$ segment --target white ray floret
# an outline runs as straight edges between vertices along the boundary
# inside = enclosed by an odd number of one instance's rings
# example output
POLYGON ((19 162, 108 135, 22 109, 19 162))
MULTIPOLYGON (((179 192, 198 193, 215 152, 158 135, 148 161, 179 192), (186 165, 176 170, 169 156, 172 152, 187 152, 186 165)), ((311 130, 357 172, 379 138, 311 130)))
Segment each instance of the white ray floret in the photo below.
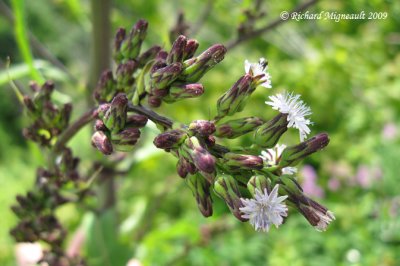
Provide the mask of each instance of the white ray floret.
POLYGON ((268 64, 265 58, 260 58, 258 63, 252 63, 247 60, 245 60, 245 72, 255 77, 258 76, 263 76, 260 80, 260 85, 266 88, 272 88, 271 80, 271 76, 267 70, 268 70, 268 64))
POLYGON ((288 114, 288 127, 298 128, 300 135, 300 140, 303 141, 307 136, 311 132, 308 126, 313 123, 306 117, 312 114, 311 109, 300 99, 300 95, 294 95, 293 93, 289 93, 285 92, 285 93, 269 97, 270 101, 264 102, 268 105, 272 106, 272 108, 284 114, 288 114))
POLYGON ((270 193, 265 188, 263 192, 255 188, 255 195, 253 199, 246 199, 240 198, 244 206, 239 209, 242 213, 242 217, 249 220, 250 224, 254 227, 256 231, 261 231, 268 232, 272 224, 277 228, 281 225, 283 221, 283 217, 286 217, 288 208, 283 202, 288 196, 278 196, 279 185, 276 185, 270 193))
MULTIPOLYGON (((274 148, 268 149, 264 151, 262 151, 260 157, 264 160, 265 164, 269 167, 278 165, 283 151, 286 147, 287 146, 283 144, 281 145, 277 144, 274 148)), ((292 175, 296 173, 298 171, 296 167, 286 167, 282 168, 282 173, 288 175, 292 175)))

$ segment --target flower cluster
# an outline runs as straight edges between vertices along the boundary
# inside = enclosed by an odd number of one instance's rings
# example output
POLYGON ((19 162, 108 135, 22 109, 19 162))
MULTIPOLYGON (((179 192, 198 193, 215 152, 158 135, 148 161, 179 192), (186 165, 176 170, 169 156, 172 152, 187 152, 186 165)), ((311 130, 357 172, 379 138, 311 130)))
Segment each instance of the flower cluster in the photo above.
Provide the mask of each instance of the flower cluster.
POLYGON ((295 178, 297 170, 294 166, 306 157, 328 146, 329 136, 324 132, 306 140, 311 122, 308 117, 312 112, 297 95, 286 93, 273 96, 265 103, 280 112, 270 120, 255 116, 231 118, 243 111, 252 94, 259 86, 271 88, 271 77, 267 71, 267 61, 262 57, 257 64, 245 61, 245 72, 216 102, 217 113, 211 120, 196 120, 187 124, 179 123, 161 115, 154 110, 162 104, 172 104, 180 100, 197 97, 203 94, 204 86, 198 81, 225 57, 226 49, 222 44, 216 44, 195 56, 199 43, 182 35, 177 37, 168 52, 157 45, 151 46, 147 51, 141 52, 142 45, 145 40, 148 24, 145 20, 139 20, 129 32, 121 28, 116 32, 113 58, 117 65, 115 71, 107 70, 103 72, 94 93, 98 106, 69 126, 71 104, 66 104, 60 108, 49 98, 54 86, 49 81, 40 88, 36 85, 31 86, 36 94, 32 98, 25 95, 24 104, 34 124, 24 132, 27 137, 50 149, 48 170, 39 170, 37 185, 34 190, 26 195, 17 197, 18 204, 12 209, 22 221, 11 231, 17 241, 31 241, 42 240, 50 245, 49 256, 43 260, 55 266, 65 255, 60 251, 66 233, 54 216, 55 209, 66 202, 80 201, 91 192, 77 170, 78 159, 73 157, 65 143, 84 125, 94 119, 93 146, 105 155, 132 151, 141 137, 141 130, 151 119, 160 131, 153 142, 156 147, 164 150, 177 158, 177 174, 183 178, 195 197, 200 212, 207 217, 213 214, 212 191, 225 202, 232 214, 242 222, 249 221, 257 230, 268 232, 272 224, 277 228, 288 215, 288 201, 318 230, 325 230, 334 217, 329 210, 305 195, 295 178), (288 128, 298 128, 300 135, 301 143, 288 147, 277 143, 288 128), (230 140, 247 135, 252 134, 253 143, 251 147, 233 149, 227 146, 230 140), (62 197, 61 191, 72 189, 76 198, 62 197))

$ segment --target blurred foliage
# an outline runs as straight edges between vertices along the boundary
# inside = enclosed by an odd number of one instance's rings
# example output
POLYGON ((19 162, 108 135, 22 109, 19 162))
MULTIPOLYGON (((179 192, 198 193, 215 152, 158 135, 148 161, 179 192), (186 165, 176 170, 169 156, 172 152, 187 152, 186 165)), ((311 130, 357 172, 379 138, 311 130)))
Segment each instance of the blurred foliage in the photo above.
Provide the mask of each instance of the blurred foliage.
MULTIPOLYGON (((320 1, 311 12, 334 11, 339 13, 388 12, 388 18, 383 20, 313 20, 289 21, 269 32, 237 47, 228 53, 224 61, 203 78, 206 92, 201 98, 162 107, 160 111, 175 119, 186 123, 194 119, 206 119, 215 114, 215 103, 219 96, 243 74, 243 60, 255 61, 260 57, 268 57, 273 87, 270 91, 261 88, 257 90, 243 116, 250 114, 270 117, 275 113, 263 103, 269 95, 286 89, 300 93, 313 110, 313 133, 326 130, 332 138, 328 148, 305 161, 319 173, 317 182, 325 191, 322 202, 334 212, 337 218, 325 233, 315 232, 300 215, 293 213, 282 227, 267 234, 255 233, 248 224, 241 224, 231 216, 223 203, 216 199, 215 215, 207 220, 198 212, 195 201, 185 183, 175 174, 175 159, 154 149, 151 144, 154 130, 148 129, 138 149, 128 163, 117 166, 129 174, 117 177, 118 204, 115 209, 100 218, 79 206, 66 206, 57 213, 70 232, 70 239, 78 228, 83 228, 87 235, 84 251, 90 265, 123 265, 130 258, 137 258, 145 265, 388 265, 400 265, 400 198, 398 162, 400 151, 400 1, 382 1, 351 0, 347 1, 320 1), (330 185, 334 180, 338 183, 335 187, 330 185)), ((34 182, 35 168, 43 163, 42 152, 22 139, 21 128, 26 124, 17 100, 7 82, 7 72, 21 84, 27 84, 30 79, 29 62, 18 48, 13 28, 6 18, 0 16, 0 81, 0 202, 2 217, 0 221, 0 265, 15 265, 13 242, 7 232, 17 219, 9 209, 17 193, 22 193, 34 182), (6 55, 11 57, 11 68, 5 69, 6 55)), ((71 96, 75 104, 73 118, 85 111, 84 89, 89 75, 91 23, 89 1, 67 0, 25 0, 24 17, 27 29, 55 56, 61 61, 76 80, 72 80, 55 66, 38 56, 34 48, 32 65, 46 78, 55 79, 59 91, 71 96)), ((200 41, 200 50, 214 43, 226 43, 235 36, 236 27, 243 19, 242 10, 253 5, 251 0, 181 1, 142 0, 138 1, 114 0, 112 15, 113 30, 121 26, 129 28, 138 18, 149 20, 149 34, 145 47, 158 42, 166 48, 170 47, 169 32, 175 22, 179 11, 183 11, 188 24, 198 23, 202 11, 211 3, 212 9, 195 37, 200 41)), ((88 161, 100 155, 89 144, 90 132, 88 127, 71 142, 74 151, 82 157, 82 170, 89 166, 88 161)), ((284 10, 291 10, 299 1, 269 1, 261 6, 267 11, 267 16, 256 23, 258 27, 276 18, 284 10)), ((292 131, 282 140, 288 144, 297 142, 297 133, 292 131)), ((236 145, 249 145, 250 138, 236 145)), ((11 1, 3 1, 10 7, 11 1)))

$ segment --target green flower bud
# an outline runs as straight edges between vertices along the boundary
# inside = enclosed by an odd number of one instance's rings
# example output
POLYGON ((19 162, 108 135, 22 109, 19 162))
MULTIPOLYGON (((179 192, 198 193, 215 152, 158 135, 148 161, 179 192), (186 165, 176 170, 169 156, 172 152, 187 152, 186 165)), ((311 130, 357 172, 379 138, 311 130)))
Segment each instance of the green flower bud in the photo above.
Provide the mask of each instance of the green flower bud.
POLYGON ((126 122, 127 116, 127 112, 128 100, 125 94, 121 93, 117 95, 116 95, 112 101, 110 107, 106 112, 102 120, 108 129, 113 132, 117 132, 124 128, 126 122))
POLYGON ((217 179, 214 184, 214 190, 215 194, 225 201, 230 210, 235 217, 241 221, 247 221, 247 219, 242 218, 240 209, 243 205, 240 199, 241 196, 238 187, 236 180, 232 176, 226 175, 219 175, 217 179))
POLYGON ((287 130, 288 121, 287 120, 287 114, 280 113, 271 120, 260 126, 256 131, 254 135, 254 143, 261 147, 266 148, 270 148, 276 145, 281 137, 287 130))
POLYGON ((127 152, 132 151, 135 145, 140 137, 140 130, 137 128, 128 128, 116 133, 112 133, 111 135, 111 139, 114 149, 118 151, 127 152))
POLYGON ((193 195, 195 196, 198 207, 203 216, 207 217, 211 216, 213 212, 212 205, 212 200, 210 194, 210 184, 202 177, 198 174, 194 175, 191 175, 186 178, 187 184, 192 191, 193 195))
POLYGON ((120 63, 120 62, 123 58, 123 56, 120 50, 122 42, 123 42, 126 36, 126 30, 123 28, 119 28, 117 31, 114 41, 114 49, 113 56, 116 62, 120 63))
POLYGON ((150 81, 152 89, 156 89, 160 90, 165 88, 178 78, 178 77, 182 70, 182 64, 178 62, 177 62, 170 65, 155 70, 151 72, 150 76, 151 80, 150 81))
POLYGON ((232 120, 230 120, 222 124, 217 126, 215 135, 218 137, 224 138, 233 139, 253 131, 263 123, 263 120, 257 117, 247 117, 238 119, 232 120))
POLYGON ((329 142, 329 135, 325 133, 321 133, 299 144, 294 146, 288 147, 282 152, 281 159, 279 163, 279 167, 282 168, 288 166, 293 166, 297 164, 302 160, 311 154, 316 152, 322 149, 327 146, 329 142))
POLYGON ((113 147, 110 140, 103 131, 97 131, 93 134, 92 139, 92 145, 98 149, 101 152, 106 155, 110 155, 113 151, 113 147))
POLYGON ((178 129, 173 129, 175 130, 170 130, 160 134, 155 138, 153 142, 156 147, 162 149, 175 149, 179 147, 187 137, 187 133, 185 131, 178 129))
POLYGON ((148 25, 147 21, 143 20, 139 20, 134 26, 131 30, 129 34, 122 43, 120 49, 123 58, 128 59, 136 59, 140 52, 141 47, 147 33, 147 29, 148 25))
POLYGON ((185 50, 187 42, 187 38, 185 36, 181 35, 177 37, 172 46, 171 50, 166 60, 167 64, 171 64, 175 62, 182 62, 183 60, 185 50))
POLYGON ((117 88, 116 87, 116 82, 113 78, 113 75, 111 70, 107 70, 102 73, 95 90, 94 91, 94 97, 97 101, 98 102, 102 103, 103 102, 109 102, 115 94, 117 88))
POLYGON ((169 94, 164 97, 163 96, 163 101, 167 102, 168 103, 172 103, 183 99, 190 98, 194 98, 200 96, 204 93, 204 89, 202 84, 196 83, 192 84, 172 85, 169 90, 169 94))
POLYGON ((137 61, 140 68, 144 67, 148 62, 154 59, 161 50, 162 49, 160 46, 154 45, 156 46, 153 46, 146 51, 142 53, 139 57, 137 61))
POLYGON ((125 63, 119 64, 117 68, 116 73, 117 89, 126 92, 128 92, 133 84, 135 79, 133 77, 134 71, 138 68, 138 64, 134 61, 133 60, 129 60, 125 63))
POLYGON ((209 48, 197 57, 184 61, 183 71, 178 79, 188 82, 197 82, 206 72, 212 68, 217 64, 224 59, 224 56, 227 50, 222 44, 215 44, 209 48))
POLYGON ((247 96, 248 92, 252 90, 251 85, 253 78, 247 74, 242 77, 223 95, 218 99, 217 106, 217 119, 223 118, 223 117, 232 115, 239 111, 239 108, 243 100, 245 100, 247 96))
POLYGON ((262 169, 264 165, 263 160, 261 157, 253 155, 242 155, 229 152, 229 153, 224 154, 223 160, 224 162, 224 166, 227 166, 229 169, 234 170, 260 170, 262 169))
POLYGON ((271 191, 270 188, 271 187, 270 180, 264 176, 260 175, 256 175, 251 177, 247 184, 247 187, 249 191, 253 196, 254 197, 256 193, 255 194, 255 189, 257 189, 260 191, 264 191, 265 188, 269 192, 271 191))

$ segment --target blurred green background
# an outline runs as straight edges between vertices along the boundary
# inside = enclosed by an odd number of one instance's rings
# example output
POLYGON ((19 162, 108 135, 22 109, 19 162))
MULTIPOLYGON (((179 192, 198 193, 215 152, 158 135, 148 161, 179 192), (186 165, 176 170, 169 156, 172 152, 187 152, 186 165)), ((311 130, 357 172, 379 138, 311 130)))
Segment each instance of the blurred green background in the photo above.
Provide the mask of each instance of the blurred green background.
MULTIPOLYGON (((80 252, 87 258, 88 265, 125 265, 129 258, 134 258, 147 265, 400 265, 400 188, 399 184, 400 128, 400 1, 349 0, 345 1, 320 1, 308 10, 314 14, 323 11, 343 13, 387 12, 387 19, 357 20, 289 20, 276 28, 229 51, 224 60, 202 79, 207 92, 200 98, 160 107, 159 112, 185 123, 198 119, 207 119, 215 114, 217 98, 244 73, 244 60, 256 61, 261 57, 268 58, 273 88, 268 90, 261 87, 254 94, 242 115, 256 115, 268 118, 276 114, 263 103, 270 95, 287 90, 299 93, 312 109, 312 135, 325 130, 331 136, 331 143, 325 150, 306 159, 299 167, 298 177, 306 192, 334 212, 337 218, 324 233, 316 232, 299 213, 291 210, 287 223, 267 234, 254 232, 250 225, 235 220, 221 199, 214 197, 214 215, 206 220, 201 216, 191 192, 175 172, 175 158, 154 148, 150 144, 157 131, 151 128, 146 131, 137 151, 118 167, 127 173, 117 177, 117 206, 100 217, 78 206, 68 204, 56 212, 70 233, 68 243, 79 228, 87 235, 80 252)), ((28 122, 9 83, 8 74, 26 88, 29 81, 36 77, 17 45, 14 29, 5 12, 11 1, 1 1, 0 38, 0 265, 15 265, 14 243, 7 231, 18 221, 9 208, 18 193, 23 193, 33 185, 36 167, 44 165, 43 152, 23 139, 21 131, 28 122), (11 57, 11 67, 6 69, 6 57, 11 57)), ((32 64, 42 76, 55 81, 61 101, 74 101, 73 119, 86 110, 92 46, 91 6, 89 1, 69 0, 47 0, 21 1, 22 16, 31 35, 66 67, 67 73, 38 53, 37 47, 32 46, 33 56, 32 64)), ((189 36, 200 41, 199 52, 214 43, 227 43, 236 36, 236 28, 244 18, 242 12, 255 4, 249 0, 182 1, 142 0, 113 0, 111 12, 112 35, 118 27, 130 28, 138 18, 149 20, 149 32, 145 48, 157 43, 169 50, 169 33, 181 10, 190 26, 200 21, 204 10, 209 12, 196 34, 189 36)), ((92 159, 101 156, 90 145, 91 127, 87 127, 70 142, 75 154, 82 158, 81 168, 84 172, 92 159)), ((260 27, 277 18, 282 11, 289 11, 298 5, 300 1, 260 1, 267 15, 255 24, 260 27)), ((281 142, 291 145, 298 142, 298 133, 290 129, 281 142)), ((246 145, 252 140, 248 137, 235 144, 246 145)))

